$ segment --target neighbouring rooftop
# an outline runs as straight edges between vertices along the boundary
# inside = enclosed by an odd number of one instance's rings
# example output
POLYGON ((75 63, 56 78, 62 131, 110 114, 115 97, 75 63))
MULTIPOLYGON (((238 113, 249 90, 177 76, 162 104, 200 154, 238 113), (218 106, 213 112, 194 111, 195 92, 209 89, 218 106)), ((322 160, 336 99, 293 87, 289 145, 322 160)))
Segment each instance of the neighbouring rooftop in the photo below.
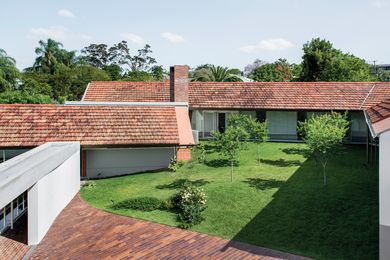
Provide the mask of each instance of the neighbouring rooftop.
MULTIPOLYGON (((386 97, 390 97, 390 83, 366 82, 189 82, 189 106, 193 109, 295 109, 318 110, 361 110, 372 106, 380 102, 386 97)), ((170 83, 167 81, 163 82, 90 82, 84 96, 83 101, 108 102, 169 102, 170 96, 170 83)))
POLYGON ((177 120, 182 117, 182 113, 188 113, 187 107, 162 106, 131 106, 123 105, 119 106, 101 105, 88 106, 78 105, 24 105, 18 104, 6 105, 2 104, 0 108, 0 147, 28 147, 40 145, 47 142, 72 141, 79 141, 83 146, 116 145, 176 145, 193 143, 191 128, 189 121, 177 120))

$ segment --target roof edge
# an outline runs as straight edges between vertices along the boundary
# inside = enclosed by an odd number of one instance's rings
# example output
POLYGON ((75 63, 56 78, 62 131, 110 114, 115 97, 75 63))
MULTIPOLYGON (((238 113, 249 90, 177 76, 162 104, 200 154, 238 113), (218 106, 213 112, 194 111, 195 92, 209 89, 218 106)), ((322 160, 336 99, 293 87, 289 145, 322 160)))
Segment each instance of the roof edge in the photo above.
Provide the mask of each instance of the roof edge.
POLYGON ((157 107, 189 107, 188 102, 106 102, 86 101, 66 101, 64 105, 65 106, 146 106, 146 107, 150 106, 157 107))

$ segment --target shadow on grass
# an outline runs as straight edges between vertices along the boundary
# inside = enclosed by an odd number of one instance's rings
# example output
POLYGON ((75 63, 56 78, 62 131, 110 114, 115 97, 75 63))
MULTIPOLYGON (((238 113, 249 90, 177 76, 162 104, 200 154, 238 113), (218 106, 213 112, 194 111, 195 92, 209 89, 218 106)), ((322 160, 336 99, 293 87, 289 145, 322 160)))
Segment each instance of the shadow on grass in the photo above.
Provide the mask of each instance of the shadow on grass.
MULTIPOLYGON (((378 230, 379 220, 378 211, 379 207, 378 196, 378 177, 374 170, 361 167, 359 163, 365 160, 365 150, 358 147, 348 148, 345 156, 334 156, 329 163, 328 185, 327 189, 323 189, 321 174, 317 174, 320 170, 313 160, 305 161, 288 180, 283 183, 266 206, 258 209, 258 211, 245 226, 240 229, 232 239, 260 246, 311 257, 318 259, 378 259, 378 230)), ((231 247, 256 253, 253 248, 230 241, 223 250, 227 250, 231 247)), ((248 180, 249 185, 259 184, 260 188, 276 186, 280 183, 266 183, 262 180, 248 180)))
POLYGON ((173 183, 157 185, 156 188, 159 189, 168 189, 173 190, 182 188, 186 183, 199 187, 204 185, 210 183, 210 182, 203 179, 193 180, 194 181, 187 179, 178 179, 172 182, 173 183))
POLYGON ((252 178, 248 178, 244 181, 242 182, 249 184, 249 186, 260 190, 265 190, 274 188, 278 188, 284 184, 286 182, 274 179, 270 179, 252 178))
POLYGON ((311 157, 312 153, 310 150, 311 149, 297 148, 286 148, 281 150, 283 151, 283 152, 287 154, 295 154, 305 156, 303 157, 307 158, 311 157))
MULTIPOLYGON (((211 167, 215 168, 224 167, 230 167, 231 165, 230 161, 226 159, 212 159, 214 160, 209 160, 205 161, 205 165, 211 167)), ((239 166, 239 163, 235 161, 234 166, 235 167, 239 166)))
POLYGON ((303 165, 302 164, 299 160, 288 160, 282 159, 274 160, 260 159, 261 163, 263 163, 274 166, 281 167, 299 166, 303 165))

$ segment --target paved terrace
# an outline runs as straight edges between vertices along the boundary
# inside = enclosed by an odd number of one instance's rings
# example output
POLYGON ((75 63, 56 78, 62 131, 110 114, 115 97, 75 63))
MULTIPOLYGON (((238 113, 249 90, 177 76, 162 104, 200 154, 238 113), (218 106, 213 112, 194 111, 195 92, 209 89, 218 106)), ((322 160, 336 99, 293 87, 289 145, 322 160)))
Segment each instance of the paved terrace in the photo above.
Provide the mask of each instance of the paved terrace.
POLYGON ((36 247, 28 259, 117 259, 140 258, 188 258, 239 259, 308 259, 303 257, 233 241, 150 222, 115 215, 93 208, 83 201, 78 194, 57 218, 53 225, 40 244, 36 247))

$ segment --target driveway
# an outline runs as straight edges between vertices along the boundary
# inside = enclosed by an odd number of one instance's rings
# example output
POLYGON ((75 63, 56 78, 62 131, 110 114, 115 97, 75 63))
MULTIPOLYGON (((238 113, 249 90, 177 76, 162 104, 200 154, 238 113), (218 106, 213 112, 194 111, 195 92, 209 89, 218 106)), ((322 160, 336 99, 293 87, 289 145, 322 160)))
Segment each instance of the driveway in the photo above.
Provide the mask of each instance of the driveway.
POLYGON ((252 259, 305 259, 305 258, 289 254, 229 240, 159 224, 126 217, 111 214, 94 208, 90 206, 80 198, 78 193, 71 202, 58 217, 43 240, 34 250, 29 259, 116 259, 139 258, 198 258, 241 259, 245 258, 252 259))

